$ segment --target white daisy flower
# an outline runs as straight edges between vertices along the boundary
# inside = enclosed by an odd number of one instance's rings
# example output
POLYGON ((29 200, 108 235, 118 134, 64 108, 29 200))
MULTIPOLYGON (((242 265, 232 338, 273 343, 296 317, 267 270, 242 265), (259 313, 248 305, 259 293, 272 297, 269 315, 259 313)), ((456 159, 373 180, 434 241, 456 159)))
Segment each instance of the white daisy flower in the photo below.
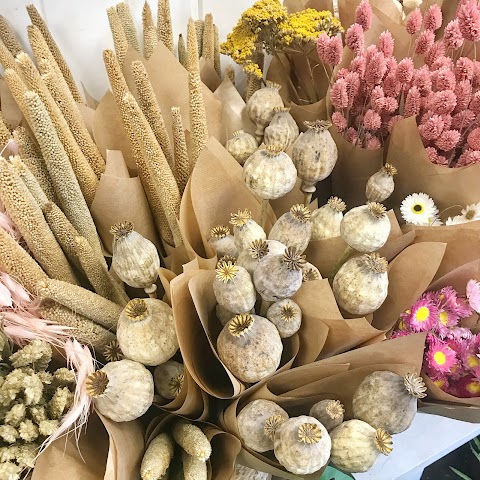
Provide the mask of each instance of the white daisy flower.
POLYGON ((462 218, 464 218, 466 222, 480 220, 480 203, 476 203, 478 204, 473 204, 469 205, 464 209, 462 211, 462 218))
POLYGON ((454 225, 462 224, 467 222, 462 215, 458 215, 453 217, 449 217, 445 223, 445 225, 449 226, 454 225))
POLYGON ((400 208, 401 215, 406 223, 410 224, 427 226, 432 224, 435 220, 439 211, 432 199, 426 193, 413 193, 405 198, 402 202, 400 208))
POLYGON ((430 226, 442 226, 443 224, 443 222, 439 219, 441 218, 436 217, 431 221, 430 226))

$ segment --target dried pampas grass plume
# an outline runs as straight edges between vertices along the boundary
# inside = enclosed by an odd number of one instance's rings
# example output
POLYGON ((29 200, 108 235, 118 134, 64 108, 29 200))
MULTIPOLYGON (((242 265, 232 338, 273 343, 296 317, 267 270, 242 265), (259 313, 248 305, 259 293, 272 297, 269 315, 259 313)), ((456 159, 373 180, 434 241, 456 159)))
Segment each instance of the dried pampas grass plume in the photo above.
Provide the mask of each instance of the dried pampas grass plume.
POLYGON ((36 178, 19 156, 14 156, 16 157, 10 158, 10 160, 12 167, 16 173, 23 182, 28 189, 31 194, 34 198, 40 208, 43 208, 44 205, 49 202, 49 200, 46 195, 36 178))
POLYGON ((205 105, 203 95, 203 85, 198 72, 190 72, 189 77, 189 95, 190 117, 190 124, 192 147, 192 168, 194 167, 201 154, 208 142, 208 132, 205 105))
POLYGON ((182 34, 180 34, 178 40, 178 46, 177 44, 178 52, 178 59, 182 66, 186 69, 188 69, 188 55, 185 40, 182 34))
POLYGON ((144 57, 148 60, 151 56, 158 43, 157 32, 155 26, 147 26, 144 30, 144 57))
POLYGON ((206 61, 214 62, 214 30, 213 15, 209 12, 205 17, 203 35, 202 57, 206 61))

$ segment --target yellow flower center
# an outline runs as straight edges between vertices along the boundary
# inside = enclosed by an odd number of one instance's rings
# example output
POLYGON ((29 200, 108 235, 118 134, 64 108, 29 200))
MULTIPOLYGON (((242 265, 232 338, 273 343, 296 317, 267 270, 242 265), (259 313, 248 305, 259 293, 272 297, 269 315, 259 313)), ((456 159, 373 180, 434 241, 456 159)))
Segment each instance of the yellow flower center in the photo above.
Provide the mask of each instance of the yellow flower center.
POLYGON ((437 379, 439 380, 434 380, 434 382, 433 382, 437 387, 442 388, 445 386, 445 381, 441 379, 437 379))
POLYGON ((420 307, 415 314, 415 319, 420 322, 423 322, 429 318, 430 312, 428 308, 429 307, 420 307))
POLYGON ((439 316, 440 322, 444 325, 446 326, 448 324, 449 316, 448 318, 448 313, 446 311, 442 311, 439 316))
POLYGON ((480 364, 480 359, 474 355, 469 355, 467 360, 469 365, 469 367, 473 368, 479 366, 480 364))
POLYGON ((445 364, 446 360, 446 356, 443 352, 439 351, 437 351, 436 353, 435 351, 434 358, 435 362, 439 365, 441 365, 445 364))
POLYGON ((480 382, 476 381, 473 382, 468 384, 466 388, 467 388, 467 390, 473 394, 478 395, 480 392, 480 382))
POLYGON ((425 209, 424 205, 420 204, 416 203, 418 204, 414 204, 411 209, 413 214, 420 214, 424 213, 425 209))

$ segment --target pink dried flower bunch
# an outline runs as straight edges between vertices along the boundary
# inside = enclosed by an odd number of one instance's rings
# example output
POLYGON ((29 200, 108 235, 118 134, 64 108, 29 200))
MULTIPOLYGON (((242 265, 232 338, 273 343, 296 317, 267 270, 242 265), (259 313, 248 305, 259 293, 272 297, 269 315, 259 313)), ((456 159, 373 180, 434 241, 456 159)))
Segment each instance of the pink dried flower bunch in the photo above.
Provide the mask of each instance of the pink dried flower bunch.
POLYGON ((406 23, 407 32, 412 35, 412 56, 397 61, 393 55, 394 39, 388 31, 382 33, 375 45, 365 45, 364 31, 370 26, 371 10, 365 0, 357 8, 354 24, 345 32, 346 46, 357 55, 348 67, 340 69, 332 85, 330 98, 335 111, 332 120, 335 127, 346 139, 359 147, 370 149, 383 146, 397 121, 412 116, 416 117, 420 135, 429 158, 433 163, 453 167, 461 167, 480 162, 480 62, 460 55, 466 41, 480 41, 480 8, 475 0, 465 0, 458 8, 457 17, 447 25, 437 41, 435 39, 442 24, 442 13, 438 5, 429 6, 423 17, 419 8, 411 12, 406 23), (415 68, 419 59, 423 59, 424 64, 415 68))
POLYGON ((461 326, 461 320, 469 317, 475 312, 480 312, 480 282, 471 279, 467 284, 466 295, 462 297, 453 287, 445 287, 440 290, 426 293, 410 308, 401 315, 398 326, 391 338, 395 338, 409 335, 419 332, 427 332, 426 344, 422 371, 440 388, 451 395, 461 398, 480 397, 480 334, 475 335, 468 329, 461 326))

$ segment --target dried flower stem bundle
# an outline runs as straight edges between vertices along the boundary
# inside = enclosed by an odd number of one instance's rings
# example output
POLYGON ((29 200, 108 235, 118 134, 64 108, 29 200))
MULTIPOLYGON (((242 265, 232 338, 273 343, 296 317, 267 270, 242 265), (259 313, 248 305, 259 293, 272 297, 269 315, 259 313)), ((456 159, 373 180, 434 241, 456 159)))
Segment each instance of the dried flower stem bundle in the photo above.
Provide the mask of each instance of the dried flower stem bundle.
POLYGON ((25 185, 15 172, 10 164, 4 159, 0 159, 0 195, 9 215, 22 235, 35 258, 50 277, 67 281, 71 283, 77 283, 75 275, 64 254, 47 224, 37 203, 25 185))
POLYGON ((132 47, 138 52, 140 52, 140 47, 137 36, 137 33, 133 19, 129 6, 126 2, 120 2, 116 7, 117 13, 121 22, 128 44, 132 47))
POLYGON ((214 61, 214 30, 213 15, 209 12, 205 17, 203 34, 202 55, 205 61, 214 61))
POLYGON ((205 105, 203 95, 203 85, 201 81, 200 74, 197 72, 190 72, 189 77, 189 95, 190 117, 190 127, 192 135, 192 168, 194 167, 208 141, 208 132, 205 105))
POLYGON ((186 138, 179 107, 172 107, 171 111, 172 113, 172 124, 174 143, 175 166, 174 173, 181 195, 183 193, 190 175, 190 166, 186 138))
POLYGON ((128 48, 128 41, 119 16, 115 7, 107 8, 107 14, 112 35, 114 44, 115 52, 117 57, 120 64, 123 65, 124 61, 128 48))
POLYGON ((53 56, 76 102, 81 103, 86 103, 79 91, 72 74, 62 54, 43 19, 37 10, 34 5, 28 5, 27 10, 33 25, 39 29, 47 44, 51 53, 53 56))
POLYGON ((156 190, 156 196, 161 202, 160 206, 165 213, 170 229, 172 233, 175 247, 183 244, 182 238, 179 228, 177 219, 179 214, 180 202, 181 198, 175 178, 161 149, 157 142, 153 133, 149 125, 135 100, 131 94, 126 94, 122 100, 120 109, 124 120, 124 124, 129 131, 131 142, 137 144, 133 149, 136 158, 142 155, 143 159, 137 164, 139 168, 146 169, 141 175, 145 177, 151 177, 153 186, 156 190))
POLYGON ((178 47, 178 59, 181 64, 184 68, 188 69, 188 55, 185 40, 182 34, 180 34, 178 40, 177 49, 178 47))
POLYGON ((0 228, 0 270, 11 276, 30 292, 35 292, 36 285, 39 281, 47 279, 47 275, 37 263, 5 230, 0 228))
POLYGON ((12 137, 12 135, 9 129, 6 124, 4 119, 0 111, 0 148, 3 148, 8 142, 12 137))
POLYGON ((14 170, 21 179, 32 195, 41 209, 44 205, 49 202, 49 200, 35 176, 33 174, 21 159, 19 156, 14 156, 16 157, 10 159, 12 166, 14 170))
POLYGON ((75 237, 75 253, 79 261, 84 272, 97 294, 113 302, 123 306, 127 304, 129 300, 128 297, 121 287, 108 271, 103 256, 101 258, 95 253, 86 239, 82 237, 75 237))
POLYGON ((170 7, 170 0, 158 0, 158 14, 157 21, 158 39, 174 54, 174 47, 173 34, 172 21, 170 7))
POLYGON ((49 91, 30 57, 23 52, 16 57, 27 83, 30 87, 39 97, 46 109, 56 132, 68 157, 83 195, 88 205, 92 204, 98 185, 98 178, 77 143, 63 115, 49 91))
POLYGON ((53 321, 61 325, 67 326, 75 329, 74 335, 78 341, 84 344, 91 345, 95 350, 102 351, 103 347, 115 339, 115 335, 111 332, 87 318, 72 311, 64 306, 52 301, 43 301, 39 309, 40 313, 43 318, 53 321))
POLYGON ((81 235, 85 236, 94 250, 98 255, 103 256, 100 243, 93 220, 68 157, 56 133, 45 107, 36 93, 28 92, 25 96, 28 115, 31 120, 31 126, 40 145, 55 191, 65 214, 81 235))
POLYGON ((22 157, 33 158, 41 158, 42 156, 41 151, 39 147, 34 138, 32 138, 28 132, 25 127, 19 126, 13 131, 13 136, 17 143, 19 148, 19 152, 22 157))
POLYGON ((147 26, 144 30, 144 57, 148 60, 151 56, 158 43, 158 40, 156 28, 153 26, 147 26))
POLYGON ((21 46, 16 35, 10 26, 7 22, 3 15, 0 15, 0 38, 4 44, 14 57, 23 50, 22 46, 21 46))
MULTIPOLYGON (((188 60, 187 64, 188 66, 187 68, 189 72, 199 72, 199 44, 197 35, 197 31, 196 22, 190 18, 188 22, 187 31, 187 56, 188 60)), ((203 31, 203 21, 202 23, 202 33, 203 31)))
POLYGON ((50 299, 68 308, 73 311, 90 319, 96 323, 112 331, 116 331, 118 319, 122 311, 122 307, 115 303, 95 293, 78 286, 56 280, 48 279, 50 280, 38 282, 37 288, 38 294, 44 299, 50 299))
POLYGON ((132 74, 134 79, 139 100, 139 104, 165 156, 170 167, 173 169, 174 163, 173 153, 169 135, 167 131, 161 110, 157 101, 153 87, 149 79, 147 71, 144 65, 141 61, 136 61, 132 63, 132 74))
POLYGON ((76 102, 68 89, 66 89, 61 80, 55 73, 54 69, 45 59, 39 63, 43 66, 42 70, 45 72, 42 77, 50 93, 60 109, 78 145, 88 161, 97 177, 99 177, 105 170, 105 161, 95 143, 92 139, 84 122, 76 102))
POLYGON ((219 30, 217 25, 214 25, 214 66, 215 70, 220 77, 221 77, 221 64, 220 47, 219 30))

